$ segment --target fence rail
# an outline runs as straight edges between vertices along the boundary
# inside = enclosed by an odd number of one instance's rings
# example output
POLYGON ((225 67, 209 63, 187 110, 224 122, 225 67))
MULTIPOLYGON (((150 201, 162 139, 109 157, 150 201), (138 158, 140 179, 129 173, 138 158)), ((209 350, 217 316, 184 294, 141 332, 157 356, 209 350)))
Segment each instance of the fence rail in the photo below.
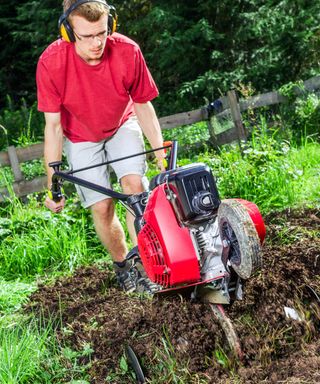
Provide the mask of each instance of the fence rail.
MULTIPOLYGON (((239 100, 235 91, 229 91, 226 95, 216 100, 208 106, 199 109, 159 118, 161 129, 169 129, 192 124, 203 121, 207 121, 210 137, 210 141, 212 145, 217 146, 233 142, 233 141, 246 139, 247 133, 244 127, 241 117, 241 112, 248 110, 287 102, 287 98, 276 91, 262 94, 245 99, 239 100), (214 115, 219 118, 229 116, 233 119, 233 127, 216 135, 210 122, 210 115, 214 115)), ((39 192, 46 188, 46 176, 38 177, 30 181, 25 181, 19 164, 29 161, 43 158, 44 143, 39 143, 23 148, 17 148, 10 146, 7 151, 0 152, 0 167, 7 166, 11 166, 14 177, 14 181, 12 187, 17 196, 22 197, 34 192, 39 192)), ((309 79, 304 82, 304 89, 297 87, 292 90, 297 96, 306 91, 310 92, 320 88, 320 75, 309 79)), ((3 202, 10 194, 7 188, 0 188, 0 202, 3 202)))

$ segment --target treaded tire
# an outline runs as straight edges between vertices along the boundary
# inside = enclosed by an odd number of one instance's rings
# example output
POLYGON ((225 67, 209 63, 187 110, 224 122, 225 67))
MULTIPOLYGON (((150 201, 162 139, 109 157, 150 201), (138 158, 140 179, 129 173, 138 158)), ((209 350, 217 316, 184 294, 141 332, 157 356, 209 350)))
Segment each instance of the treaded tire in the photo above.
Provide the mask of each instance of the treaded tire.
POLYGON ((219 231, 222 241, 227 241, 230 245, 230 249, 228 259, 233 269, 241 279, 247 279, 257 270, 262 266, 260 240, 254 224, 245 206, 241 202, 236 199, 227 199, 222 201, 218 210, 218 221, 219 231))

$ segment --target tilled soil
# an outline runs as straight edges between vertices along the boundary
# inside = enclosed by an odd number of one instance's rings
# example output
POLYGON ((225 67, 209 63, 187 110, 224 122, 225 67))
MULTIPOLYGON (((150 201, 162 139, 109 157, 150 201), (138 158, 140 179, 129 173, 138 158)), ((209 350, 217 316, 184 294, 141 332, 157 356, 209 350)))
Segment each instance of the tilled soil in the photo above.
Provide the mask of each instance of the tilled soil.
MULTIPOLYGON (((158 296, 151 298, 125 294, 116 287, 113 273, 106 268, 88 267, 79 269, 72 277, 58 279, 53 285, 42 285, 32 297, 28 308, 43 313, 51 319, 56 315, 59 319, 58 338, 80 352, 88 344, 93 351, 90 357, 90 383, 134 383, 132 376, 121 371, 119 364, 126 344, 131 346, 142 361, 148 380, 153 383, 175 383, 171 371, 181 378, 180 383, 320 383, 320 342, 319 338, 320 320, 320 210, 306 210, 302 211, 288 211, 267 216, 267 240, 263 250, 263 270, 248 280, 244 288, 244 298, 225 309, 239 336, 243 352, 242 362, 235 359, 227 349, 225 336, 218 323, 214 319, 208 305, 193 302, 178 295, 170 297, 158 296), (292 308, 299 319, 287 318, 284 307, 292 308), (112 372, 123 373, 112 377, 112 372)), ((83 357, 80 362, 87 364, 89 357, 83 357)))

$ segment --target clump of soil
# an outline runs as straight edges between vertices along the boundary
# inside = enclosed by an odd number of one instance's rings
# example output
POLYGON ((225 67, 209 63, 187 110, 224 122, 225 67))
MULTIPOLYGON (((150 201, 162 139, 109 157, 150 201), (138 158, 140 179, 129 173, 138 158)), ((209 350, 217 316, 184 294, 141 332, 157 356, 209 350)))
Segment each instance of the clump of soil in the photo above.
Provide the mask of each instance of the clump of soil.
MULTIPOLYGON (((29 307, 50 317, 57 314, 62 323, 58 335, 59 339, 70 344, 74 350, 82 350, 84 345, 90 345, 92 349, 90 373, 90 383, 102 384, 111 371, 117 371, 126 344, 130 345, 143 362, 150 380, 165 383, 161 377, 155 377, 157 370, 153 368, 161 359, 177 361, 178 365, 188 367, 188 379, 184 379, 185 383, 214 383, 320 383, 320 343, 319 339, 320 321, 320 236, 320 212, 316 210, 289 211, 266 217, 268 238, 263 251, 263 270, 247 281, 244 290, 244 300, 236 302, 225 311, 232 320, 240 339, 244 358, 240 363, 230 355, 228 359, 220 350, 226 346, 225 336, 220 326, 214 319, 208 305, 192 302, 180 296, 156 296, 152 298, 126 294, 117 289, 112 271, 95 267, 80 268, 72 277, 58 279, 52 286, 43 285, 33 294, 29 307), (285 314, 285 306, 295 310, 298 320, 288 318, 285 314)), ((108 381, 114 383, 134 383, 129 376, 120 381, 108 381)), ((88 361, 88 357, 83 357, 83 365, 88 361)))

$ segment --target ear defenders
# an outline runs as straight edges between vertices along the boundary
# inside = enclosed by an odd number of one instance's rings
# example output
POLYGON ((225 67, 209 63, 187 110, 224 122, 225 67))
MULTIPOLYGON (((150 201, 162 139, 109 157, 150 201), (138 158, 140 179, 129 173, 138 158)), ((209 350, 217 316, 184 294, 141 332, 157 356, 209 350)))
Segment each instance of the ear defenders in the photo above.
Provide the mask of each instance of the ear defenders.
POLYGON ((110 35, 116 31, 117 25, 117 18, 118 18, 115 7, 109 5, 103 0, 78 0, 67 9, 65 13, 60 16, 58 23, 60 34, 63 39, 68 42, 75 42, 76 40, 73 30, 68 20, 68 18, 72 12, 82 4, 89 3, 93 2, 102 4, 109 10, 108 23, 108 34, 110 35))

